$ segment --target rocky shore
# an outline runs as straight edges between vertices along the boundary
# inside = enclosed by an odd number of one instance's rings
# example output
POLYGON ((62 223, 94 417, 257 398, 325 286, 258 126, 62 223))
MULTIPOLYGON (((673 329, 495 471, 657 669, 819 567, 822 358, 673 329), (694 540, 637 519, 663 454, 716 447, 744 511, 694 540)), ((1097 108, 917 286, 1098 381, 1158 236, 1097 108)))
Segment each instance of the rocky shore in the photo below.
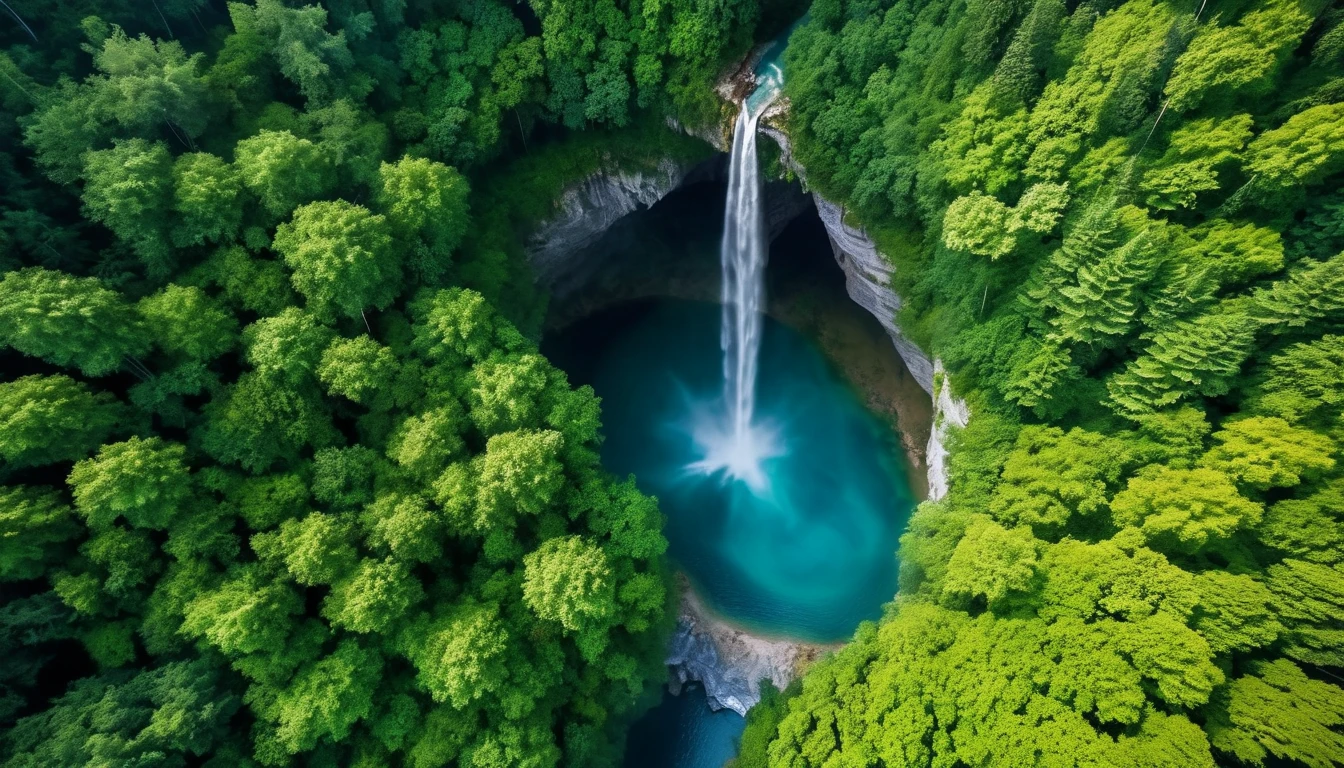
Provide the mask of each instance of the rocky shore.
POLYGON ((674 695, 679 695, 687 683, 698 682, 703 685, 709 706, 716 711, 727 708, 743 715, 760 700, 759 684, 765 679, 781 690, 802 673, 806 666, 826 652, 839 647, 764 637, 739 628, 712 613, 683 576, 679 578, 682 596, 676 631, 670 644, 667 660, 670 675, 669 688, 674 695))

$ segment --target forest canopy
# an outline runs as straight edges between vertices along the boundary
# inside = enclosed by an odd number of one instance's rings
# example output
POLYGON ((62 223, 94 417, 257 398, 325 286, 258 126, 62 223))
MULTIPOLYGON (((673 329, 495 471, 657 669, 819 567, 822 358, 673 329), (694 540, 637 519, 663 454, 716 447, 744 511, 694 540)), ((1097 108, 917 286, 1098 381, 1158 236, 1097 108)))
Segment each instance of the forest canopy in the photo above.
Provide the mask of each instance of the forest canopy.
POLYGON ((892 260, 904 331, 943 360, 948 372, 934 382, 969 400, 970 425, 952 435, 949 495, 921 505, 902 539, 900 593, 881 620, 750 719, 739 766, 1121 766, 1344 765, 1344 426, 1341 334, 1344 316, 1344 13, 1324 0, 1163 1, 818 0, 786 49, 787 128, 809 185, 844 207, 892 260))

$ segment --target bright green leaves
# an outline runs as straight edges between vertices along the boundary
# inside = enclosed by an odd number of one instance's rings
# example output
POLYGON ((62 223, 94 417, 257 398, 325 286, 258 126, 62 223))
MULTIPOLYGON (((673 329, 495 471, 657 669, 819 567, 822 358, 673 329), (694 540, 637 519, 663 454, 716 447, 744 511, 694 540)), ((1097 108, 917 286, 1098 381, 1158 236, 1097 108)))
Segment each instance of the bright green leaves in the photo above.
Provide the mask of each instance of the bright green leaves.
POLYGON ((417 298, 411 309, 416 314, 415 345, 417 350, 431 359, 453 362, 465 360, 476 362, 484 361, 495 346, 512 347, 516 329, 511 335, 502 325, 502 321, 482 295, 474 291, 452 288, 417 298))
POLYGON ((1259 388, 1260 395, 1254 404, 1256 410, 1274 415, 1294 424, 1305 422, 1328 421, 1330 415, 1337 414, 1344 405, 1344 336, 1327 335, 1317 341, 1291 346, 1271 359, 1259 388))
POLYGON ((351 570, 357 562, 357 553, 353 545, 353 526, 350 521, 328 514, 314 512, 300 520, 290 520, 281 525, 278 535, 278 552, 292 577, 300 584, 308 585, 331 584, 351 570))
POLYGON ((406 565, 389 559, 384 561, 364 560, 350 575, 333 584, 331 593, 323 603, 323 615, 336 627, 347 629, 352 632, 385 632, 401 620, 411 608, 425 597, 425 591, 406 565))
POLYGON ((167 238, 168 215, 172 205, 172 157, 162 143, 150 143, 137 138, 120 142, 112 149, 90 152, 87 156, 84 175, 86 182, 83 195, 87 215, 93 220, 102 223, 121 239, 130 245, 153 277, 164 278, 173 271, 172 254, 167 238))
POLYGON ((1294 427, 1281 419, 1269 417, 1252 417, 1228 422, 1224 429, 1212 435, 1218 443, 1205 457, 1203 463, 1228 474, 1250 487, 1262 490, 1272 487, 1291 487, 1334 466, 1334 444, 1328 437, 1311 431, 1294 427))
POLYGON ((46 376, 32 375, 0 384, 0 456, 9 466, 17 468, 83 458, 105 440, 121 417, 121 407, 109 394, 92 392, 87 386, 63 375, 46 376))
POLYGON ((186 55, 181 44, 175 41, 153 41, 146 35, 131 39, 119 28, 113 27, 111 33, 94 53, 93 62, 100 75, 87 80, 94 114, 109 119, 135 134, 156 133, 165 122, 185 137, 202 136, 211 117, 211 99, 206 82, 200 75, 201 54, 186 55))
POLYGON ((328 159, 317 145, 307 139, 299 138, 288 131, 261 130, 257 135, 241 140, 235 150, 234 166, 244 186, 255 195, 269 214, 276 219, 284 216, 300 205, 323 195, 333 182, 333 172, 328 159))
POLYGON ((288 752, 295 753, 310 750, 323 738, 338 742, 349 736, 353 725, 372 714, 374 692, 381 677, 382 660, 377 652, 363 647, 354 640, 342 640, 332 653, 300 669, 291 683, 280 692, 272 704, 262 707, 262 712, 275 722, 275 736, 288 752))
POLYGON ((368 336, 361 336, 354 339, 337 338, 330 343, 323 353, 317 369, 318 377, 330 393, 373 408, 390 404, 389 391, 398 368, 396 356, 389 348, 379 344, 368 336))
MULTIPOLYGON (((564 441, 560 433, 552 431, 520 431, 496 435, 489 439, 479 475, 479 504, 484 509, 516 514, 536 515, 541 513, 554 499, 564 483, 563 468, 559 460, 564 441)), ((496 518, 496 514, 485 513, 487 517, 496 518)))
POLYGON ((133 437, 126 441, 104 446, 95 457, 78 462, 70 474, 69 481, 77 508, 94 529, 106 528, 122 517, 133 527, 159 530, 167 528, 182 509, 191 493, 191 479, 184 461, 185 449, 181 444, 167 443, 158 438, 145 439, 133 437))
POLYGON ((1176 403, 1194 394, 1215 396, 1227 393, 1234 375, 1238 374, 1254 342, 1257 323, 1233 306, 1224 306, 1189 320, 1178 321, 1155 333, 1148 347, 1107 382, 1111 402, 1117 411, 1125 415, 1139 416, 1176 403))
POLYGON ((303 610, 302 598, 288 584, 267 577, 261 564, 237 565, 231 572, 228 579, 216 589, 199 593, 191 599, 185 607, 182 632, 190 637, 200 638, 226 655, 235 656, 259 652, 272 653, 284 647, 294 616, 303 610))
POLYGON ((431 562, 442 555, 446 522, 438 511, 431 508, 426 500, 418 495, 387 494, 380 497, 364 511, 360 519, 367 533, 368 543, 390 553, 399 560, 414 563, 431 562))
POLYGON ((560 623, 567 631, 580 632, 596 627, 605 630, 605 623, 614 613, 614 587, 611 570, 606 556, 602 549, 575 536, 547 540, 535 551, 524 557, 523 598, 528 607, 542 619, 560 623))
POLYGON ((277 228, 274 246, 291 269, 294 288, 307 299, 308 309, 321 317, 357 317, 365 307, 386 308, 400 292, 401 261, 394 246, 385 218, 359 206, 342 201, 310 203, 295 210, 292 220, 277 228))
POLYGON ((171 229, 172 241, 178 248, 228 240, 238 233, 242 221, 244 200, 242 182, 236 170, 217 156, 206 153, 188 153, 178 157, 172 166, 173 194, 173 212, 178 216, 171 229))
POLYGON ((1045 577, 1041 593, 1042 605, 1038 612, 1043 619, 1072 618, 1089 621, 1109 618, 1136 621, 1159 612, 1164 612, 1179 620, 1185 620, 1199 599, 1194 576, 1170 563, 1162 554, 1143 547, 1136 547, 1131 537, 1121 536, 1094 544, 1068 539, 1047 548, 1041 561, 1045 577))
POLYGON ((274 317, 264 318, 244 329, 243 336, 247 360, 263 378, 283 383, 289 387, 298 388, 313 381, 320 361, 334 334, 330 329, 320 324, 314 316, 292 306, 274 317))
POLYGON ((1213 570, 1198 575, 1194 581, 1199 594, 1199 603, 1193 626, 1206 640, 1213 651, 1220 654, 1263 647, 1275 641, 1282 630, 1273 610, 1274 596, 1264 585, 1248 576, 1213 570))
POLYGON ((1249 144, 1247 169, 1271 188, 1287 188, 1317 183, 1344 165, 1344 102, 1311 107, 1291 117, 1280 127, 1263 133, 1249 144))
POLYGON ((465 419, 459 408, 453 404, 440 407, 406 419, 396 429, 390 438, 388 454, 396 463, 428 482, 439 477, 450 462, 460 457, 466 447, 463 437, 465 430, 465 419))
POLYGON ((236 319, 198 288, 181 286, 173 284, 137 303, 137 309, 144 320, 145 330, 158 348, 172 356, 199 361, 210 361, 230 350, 238 343, 238 328, 236 319))
POLYGON ((455 607, 420 633, 410 654, 418 670, 417 679, 436 702, 446 702, 461 710, 474 700, 499 689, 506 680, 505 654, 509 646, 509 633, 501 623, 497 606, 466 602, 455 607))
POLYGON ((981 86, 968 97, 959 115, 945 125, 942 138, 932 145, 931 150, 940 153, 947 166, 945 180, 961 193, 969 192, 973 189, 980 189, 991 195, 998 193, 1017 179, 1018 168, 1025 159, 1026 109, 1021 109, 1006 115, 992 103, 993 91, 989 86, 981 86))
POLYGON ((943 242, 947 247, 995 259, 1006 256, 1012 252, 1017 243, 1010 224, 1012 213, 1010 208, 991 196, 974 192, 970 195, 959 198, 949 205, 943 223, 943 242))
POLYGON ((490 360, 475 366, 471 373, 472 385, 470 393, 471 418, 481 432, 490 435, 526 427, 536 423, 545 401, 544 395, 552 368, 548 362, 538 354, 526 354, 510 359, 490 360))
POLYGON ((1292 662, 1283 659, 1269 662, 1253 662, 1248 674, 1234 680, 1218 696, 1207 728, 1215 748, 1248 764, 1261 764, 1270 755, 1299 762, 1312 768, 1329 768, 1344 761, 1344 737, 1338 730, 1344 723, 1344 692, 1330 683, 1311 679, 1292 662))
POLYGON ((1179 620, 1162 611, 1137 622, 1118 625, 1119 640, 1129 655, 1136 670, 1155 684, 1159 698, 1174 706, 1192 708, 1204 704, 1216 686, 1224 682, 1224 675, 1212 661, 1212 652, 1204 639, 1179 620))
POLYGON ((1313 20, 1297 3, 1290 0, 1276 0, 1246 14, 1236 25, 1213 26, 1210 30, 1196 36, 1178 60, 1166 87, 1172 109, 1179 111, 1191 110, 1207 99, 1252 98, 1265 95, 1273 85, 1272 77, 1290 54, 1313 20))
POLYGON ((1225 540, 1238 530, 1259 521, 1263 513, 1261 505, 1240 495, 1231 477, 1221 472, 1205 468, 1177 469, 1156 465, 1131 478, 1126 489, 1115 496, 1111 503, 1112 514, 1117 525, 1138 527, 1147 540, 1184 552, 1193 552, 1225 540))
POLYGON ((1024 192, 1016 207, 1011 208, 992 197, 976 191, 949 204, 943 223, 943 242, 947 247, 997 259, 1013 252, 1017 245, 1019 233, 1031 232, 1042 234, 1052 231, 1058 222, 1069 199, 1065 184, 1042 183, 1032 186, 1024 192))
POLYGON ((1007 529, 987 517, 975 516, 971 521, 948 561, 943 587, 945 593, 985 598, 991 608, 1001 604, 1012 594, 1024 592, 1030 589, 1037 574, 1038 547, 1042 543, 1033 537, 1030 529, 1026 527, 1007 529))
POLYGON ((1344 561, 1344 499, 1344 479, 1335 479, 1324 487, 1304 498, 1282 500, 1270 506, 1259 528, 1260 538, 1266 544, 1292 557, 1313 562, 1332 564, 1344 561))
POLYGON ((1016 447, 1003 466, 1001 483, 990 503, 990 511, 996 519, 1005 524, 1033 526, 1037 531, 1058 531, 1076 515, 1086 518, 1106 508, 1108 487, 1118 480, 1126 460, 1125 451, 1115 440, 1076 428, 1067 434, 1055 428, 1027 427, 1019 435, 1016 447))
POLYGON ((1143 176, 1139 189, 1146 195, 1145 201, 1150 207, 1169 210, 1195 207, 1197 194, 1219 189, 1219 170, 1240 158, 1241 151, 1251 137, 1252 117, 1248 113, 1223 120, 1207 119, 1190 121, 1172 132, 1166 152, 1143 176))
POLYGON ((259 0, 253 9, 243 6, 232 12, 249 17, 246 23, 235 17, 235 24, 251 26, 272 46, 270 51, 283 75, 297 86, 305 97, 311 101, 322 102, 334 97, 348 88, 363 92, 368 86, 355 80, 347 81, 354 73, 354 58, 347 45, 344 30, 331 34, 326 31, 327 10, 314 4, 291 9, 277 0, 259 0))
POLYGON ((1340 618, 1344 613, 1344 566, 1332 566, 1289 559, 1268 568, 1266 585, 1276 597, 1276 610, 1285 630, 1282 640, 1284 655, 1304 663, 1321 666, 1344 667, 1344 653, 1341 649, 1341 638, 1344 634, 1340 618))
POLYGON ((346 448, 325 448, 316 452, 314 456, 310 490, 315 498, 337 510, 344 510, 357 508, 373 500, 373 480, 380 457, 374 450, 362 445, 346 448))
POLYGON ((467 197, 469 190, 467 182, 455 169, 427 159, 406 157, 394 164, 383 163, 379 172, 381 184, 377 199, 380 208, 400 237, 410 240, 422 238, 432 253, 430 259, 421 259, 416 262, 427 275, 438 276, 467 231, 469 221, 467 197))
POLYGON ((25 354, 41 358, 57 365, 77 368, 88 376, 102 376, 117 370, 125 357, 143 354, 150 347, 145 331, 133 307, 115 292, 107 289, 95 278, 77 278, 62 273, 34 267, 6 273, 0 283, 0 341, 25 354))

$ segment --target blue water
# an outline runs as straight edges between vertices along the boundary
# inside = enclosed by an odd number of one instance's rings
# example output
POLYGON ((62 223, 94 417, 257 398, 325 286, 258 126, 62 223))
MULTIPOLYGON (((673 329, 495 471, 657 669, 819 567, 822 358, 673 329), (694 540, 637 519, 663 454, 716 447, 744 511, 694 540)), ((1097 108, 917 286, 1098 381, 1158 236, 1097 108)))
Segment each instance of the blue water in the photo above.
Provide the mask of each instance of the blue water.
POLYGON ((624 763, 629 768, 717 768, 736 755, 737 744, 745 725, 745 720, 730 709, 711 712, 706 704, 703 689, 693 686, 684 690, 680 696, 673 696, 665 691, 661 702, 630 729, 624 763))
POLYGON ((671 557, 710 605, 727 618, 763 633, 821 642, 847 639, 861 620, 876 618, 896 591, 896 545, 914 502, 897 457, 891 429, 871 416, 811 341, 767 317, 757 383, 757 422, 774 432, 778 455, 763 462, 764 487, 754 490, 744 482, 700 474, 688 467, 705 456, 694 438, 698 427, 718 417, 722 391, 719 309, 715 304, 658 300, 595 317, 564 334, 551 354, 580 382, 591 382, 603 400, 603 465, 619 477, 633 472, 641 489, 659 498, 671 557))

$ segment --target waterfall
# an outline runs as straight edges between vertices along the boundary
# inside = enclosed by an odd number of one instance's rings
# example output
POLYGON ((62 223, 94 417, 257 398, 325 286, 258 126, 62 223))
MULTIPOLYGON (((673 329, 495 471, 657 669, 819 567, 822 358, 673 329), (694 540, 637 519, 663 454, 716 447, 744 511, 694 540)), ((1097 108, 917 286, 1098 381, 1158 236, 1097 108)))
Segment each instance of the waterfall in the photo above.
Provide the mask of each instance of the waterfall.
POLYGON ((723 359, 725 423, 713 424, 701 418, 694 433, 704 453, 704 459, 692 465, 692 469, 708 475, 724 471, 728 477, 742 480, 759 493, 767 486, 761 462, 778 454, 772 429, 758 423, 754 412, 756 379, 765 305, 764 281, 767 250, 761 211, 761 183, 757 153, 757 124, 762 114, 779 93, 783 75, 778 66, 770 64, 756 89, 744 102, 736 122, 731 154, 723 236, 721 241, 722 299, 721 343, 723 359))
POLYGON ((745 103, 737 120, 732 148, 721 251, 722 285, 721 289, 722 311, 721 341, 725 389, 724 395, 728 413, 730 434, 739 441, 744 440, 751 427, 754 408, 754 391, 762 325, 761 314, 764 309, 764 273, 766 254, 760 208, 761 189, 756 148, 758 113, 752 114, 745 103))

